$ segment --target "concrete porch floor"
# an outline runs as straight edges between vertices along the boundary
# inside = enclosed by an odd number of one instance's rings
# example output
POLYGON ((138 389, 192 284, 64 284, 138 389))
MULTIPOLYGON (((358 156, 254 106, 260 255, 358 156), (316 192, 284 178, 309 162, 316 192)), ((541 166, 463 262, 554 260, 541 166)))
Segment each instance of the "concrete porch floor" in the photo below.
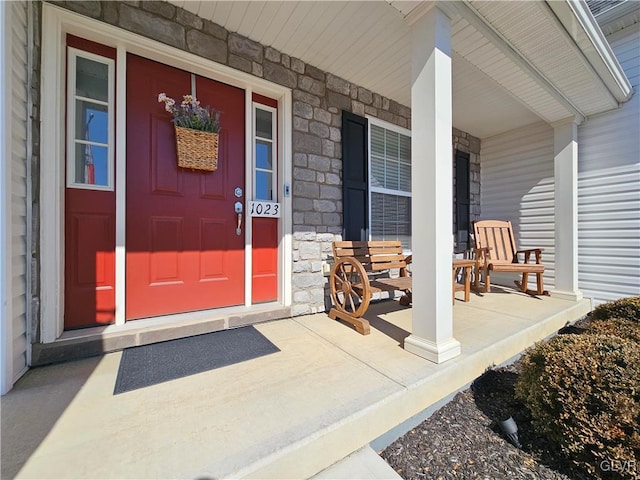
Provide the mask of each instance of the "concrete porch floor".
MULTIPOLYGON (((411 328, 411 310, 391 301, 372 304, 367 314, 372 327, 370 336, 361 336, 348 326, 320 314, 256 324, 256 328, 280 349, 278 353, 119 395, 112 395, 122 352, 32 369, 1 400, 2 478, 242 478, 311 478, 474 380, 489 366, 505 362, 531 345, 590 312, 590 300, 572 302, 551 297, 533 298, 499 286, 493 293, 482 296, 473 294, 470 303, 456 302, 454 309, 454 336, 462 345, 462 355, 439 366, 403 350, 402 345, 411 328)), ((354 471, 350 478, 364 478, 354 471)), ((320 477, 332 478, 326 471, 320 477)))

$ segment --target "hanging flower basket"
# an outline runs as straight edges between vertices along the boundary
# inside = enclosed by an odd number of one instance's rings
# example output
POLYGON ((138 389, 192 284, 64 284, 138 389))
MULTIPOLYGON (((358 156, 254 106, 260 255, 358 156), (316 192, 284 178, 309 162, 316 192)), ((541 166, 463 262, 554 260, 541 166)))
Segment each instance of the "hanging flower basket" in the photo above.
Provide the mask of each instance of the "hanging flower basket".
POLYGON ((218 133, 202 131, 181 127, 175 126, 178 166, 184 168, 209 171, 216 171, 218 162, 218 133))
POLYGON ((203 107, 193 95, 184 95, 181 103, 177 105, 175 100, 164 93, 160 93, 157 101, 165 104, 165 110, 173 116, 172 120, 174 124, 177 150, 178 167, 200 170, 213 171, 217 170, 218 154, 218 140, 220 128, 220 112, 208 106, 203 107))

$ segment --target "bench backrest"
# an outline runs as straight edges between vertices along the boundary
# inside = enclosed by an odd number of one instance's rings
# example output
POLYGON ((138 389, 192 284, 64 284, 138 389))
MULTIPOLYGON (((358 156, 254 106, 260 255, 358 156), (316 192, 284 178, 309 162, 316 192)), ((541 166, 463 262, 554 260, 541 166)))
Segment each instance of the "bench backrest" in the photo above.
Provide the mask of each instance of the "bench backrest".
POLYGON ((373 272, 398 268, 406 268, 407 266, 403 252, 401 241, 339 241, 332 244, 333 253, 335 260, 345 257, 354 257, 362 264, 366 271, 373 272))
POLYGON ((516 248, 512 225, 510 221, 492 220, 483 220, 474 222, 474 239, 476 248, 489 248, 488 257, 491 263, 500 264, 509 264, 513 262, 517 250, 516 248))

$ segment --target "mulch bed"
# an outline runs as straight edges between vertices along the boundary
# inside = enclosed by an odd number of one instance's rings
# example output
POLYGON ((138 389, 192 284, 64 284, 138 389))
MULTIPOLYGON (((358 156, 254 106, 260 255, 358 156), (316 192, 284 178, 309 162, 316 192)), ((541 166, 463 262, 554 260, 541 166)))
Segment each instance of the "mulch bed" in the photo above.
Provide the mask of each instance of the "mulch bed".
MULTIPOLYGON (((470 388, 457 394, 452 400, 422 423, 387 447, 380 455, 405 480, 422 479, 437 480, 444 479, 545 479, 580 480, 590 478, 575 470, 564 458, 533 431, 529 411, 515 398, 514 389, 519 369, 519 362, 506 367, 489 370, 475 381, 470 388), (513 417, 518 426, 518 435, 522 450, 511 444, 500 430, 498 422, 509 417, 513 417)), ((580 333, 586 319, 570 327, 559 333, 580 333)))

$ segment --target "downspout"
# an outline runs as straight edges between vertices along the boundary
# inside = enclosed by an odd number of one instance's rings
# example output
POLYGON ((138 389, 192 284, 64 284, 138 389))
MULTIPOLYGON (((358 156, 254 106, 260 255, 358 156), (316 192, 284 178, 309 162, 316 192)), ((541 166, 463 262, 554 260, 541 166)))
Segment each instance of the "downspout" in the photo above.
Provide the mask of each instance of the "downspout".
POLYGON ((33 330, 34 323, 33 318, 32 277, 33 249, 33 181, 32 177, 33 131, 33 73, 34 25, 34 2, 28 0, 27 5, 27 95, 26 150, 26 227, 26 280, 25 292, 26 298, 25 312, 26 320, 26 335, 27 343, 26 348, 27 366, 31 366, 33 330))

